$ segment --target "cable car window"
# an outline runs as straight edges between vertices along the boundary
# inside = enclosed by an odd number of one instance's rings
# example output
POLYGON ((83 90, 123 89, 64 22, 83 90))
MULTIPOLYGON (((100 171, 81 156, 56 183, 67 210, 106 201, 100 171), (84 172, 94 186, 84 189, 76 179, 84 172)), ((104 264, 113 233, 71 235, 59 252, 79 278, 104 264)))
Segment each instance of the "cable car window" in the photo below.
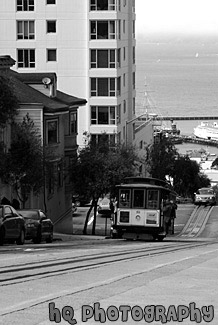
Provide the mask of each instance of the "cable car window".
POLYGON ((133 208, 144 208, 144 190, 134 190, 133 193, 133 208))
POLYGON ((129 209, 130 205, 130 190, 125 189, 121 189, 120 191, 119 204, 120 207, 128 207, 129 209))
POLYGON ((147 208, 150 209, 158 209, 158 190, 148 190, 147 193, 147 208))

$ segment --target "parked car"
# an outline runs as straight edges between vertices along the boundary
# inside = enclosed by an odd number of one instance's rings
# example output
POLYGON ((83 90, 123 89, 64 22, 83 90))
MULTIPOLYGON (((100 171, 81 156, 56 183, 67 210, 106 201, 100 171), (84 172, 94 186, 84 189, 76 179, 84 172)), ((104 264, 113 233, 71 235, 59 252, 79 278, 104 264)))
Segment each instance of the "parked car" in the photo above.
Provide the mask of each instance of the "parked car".
POLYGON ((26 232, 25 237, 27 240, 32 239, 34 243, 39 243, 44 240, 48 243, 51 243, 53 240, 53 224, 52 222, 41 209, 23 209, 18 211, 23 217, 25 221, 26 228, 26 232))
POLYGON ((91 201, 90 198, 85 197, 87 196, 81 195, 76 194, 72 196, 72 203, 74 203, 76 207, 90 206, 91 205, 91 201))
POLYGON ((5 241, 12 242, 17 241, 15 242, 19 245, 23 245, 25 240, 25 222, 23 217, 19 215, 19 214, 12 206, 8 205, 0 205, 0 245, 3 245, 5 241))
POLYGON ((206 204, 212 205, 216 205, 216 195, 213 189, 211 188, 199 188, 195 194, 194 192, 194 204, 197 205, 203 205, 201 204, 208 205, 206 204))
POLYGON ((72 213, 75 213, 77 210, 77 206, 73 201, 72 203, 72 213))
POLYGON ((104 198, 99 200, 98 205, 98 213, 104 215, 110 215, 112 211, 111 210, 110 203, 110 199, 108 197, 104 197, 104 198))

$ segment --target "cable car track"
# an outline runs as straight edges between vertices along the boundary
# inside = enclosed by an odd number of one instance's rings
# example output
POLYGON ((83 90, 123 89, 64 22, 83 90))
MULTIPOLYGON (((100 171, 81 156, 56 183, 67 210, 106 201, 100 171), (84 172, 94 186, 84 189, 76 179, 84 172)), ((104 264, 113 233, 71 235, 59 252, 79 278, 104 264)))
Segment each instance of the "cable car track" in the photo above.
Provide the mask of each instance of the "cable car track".
POLYGON ((212 207, 210 206, 202 207, 204 206, 198 206, 200 207, 196 207, 190 217, 189 220, 185 226, 182 231, 178 236, 179 237, 198 237, 201 233, 203 230, 212 210, 212 207))
POLYGON ((169 245, 160 245, 157 247, 148 247, 142 248, 142 247, 135 249, 122 250, 114 252, 100 253, 91 255, 86 255, 81 257, 57 258, 49 261, 45 261, 22 264, 14 266, 6 266, 0 268, 0 286, 7 286, 29 281, 35 280, 40 278, 51 277, 69 272, 77 272, 88 269, 105 266, 111 263, 115 263, 124 262, 130 260, 144 258, 162 254, 171 253, 200 246, 204 246, 212 244, 216 242, 199 242, 185 243, 177 242, 169 245))

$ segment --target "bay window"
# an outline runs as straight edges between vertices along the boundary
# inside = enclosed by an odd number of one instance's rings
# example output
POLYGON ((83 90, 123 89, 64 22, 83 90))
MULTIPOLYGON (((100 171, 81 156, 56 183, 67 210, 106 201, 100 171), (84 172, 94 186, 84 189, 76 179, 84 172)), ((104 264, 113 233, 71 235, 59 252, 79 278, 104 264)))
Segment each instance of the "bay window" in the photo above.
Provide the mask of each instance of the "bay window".
POLYGON ((104 124, 111 125, 115 125, 116 123, 116 107, 114 106, 91 106, 91 124, 99 125, 106 125, 104 124))
POLYGON ((121 86, 120 77, 116 78, 91 78, 91 96, 107 96, 111 97, 120 96, 121 92, 121 86))
POLYGON ((100 20, 98 21, 91 21, 90 24, 90 39, 120 39, 120 21, 110 20, 111 21, 100 20))
POLYGON ((114 50, 116 49, 93 49, 92 51, 91 49, 90 62, 90 67, 93 68, 119 68, 120 66, 120 49, 114 50))

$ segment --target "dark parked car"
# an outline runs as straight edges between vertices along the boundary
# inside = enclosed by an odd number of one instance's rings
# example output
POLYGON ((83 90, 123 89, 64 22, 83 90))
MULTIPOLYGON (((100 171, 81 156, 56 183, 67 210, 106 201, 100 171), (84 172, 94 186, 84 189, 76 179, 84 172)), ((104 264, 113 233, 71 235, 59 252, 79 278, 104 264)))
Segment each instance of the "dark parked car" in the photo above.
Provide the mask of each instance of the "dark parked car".
POLYGON ((19 214, 12 206, 8 205, 0 205, 0 245, 3 245, 5 241, 12 242, 16 241, 17 244, 22 245, 24 244, 25 238, 25 222, 23 217, 19 215, 19 214))
POLYGON ((34 243, 39 243, 44 240, 48 243, 51 243, 53 240, 53 224, 52 222, 41 209, 23 209, 18 211, 24 217, 26 228, 26 232, 25 237, 27 240, 32 239, 34 243))
POLYGON ((72 196, 72 202, 76 207, 85 206, 89 206, 91 205, 91 201, 90 198, 88 198, 83 195, 80 195, 76 194, 72 196))

